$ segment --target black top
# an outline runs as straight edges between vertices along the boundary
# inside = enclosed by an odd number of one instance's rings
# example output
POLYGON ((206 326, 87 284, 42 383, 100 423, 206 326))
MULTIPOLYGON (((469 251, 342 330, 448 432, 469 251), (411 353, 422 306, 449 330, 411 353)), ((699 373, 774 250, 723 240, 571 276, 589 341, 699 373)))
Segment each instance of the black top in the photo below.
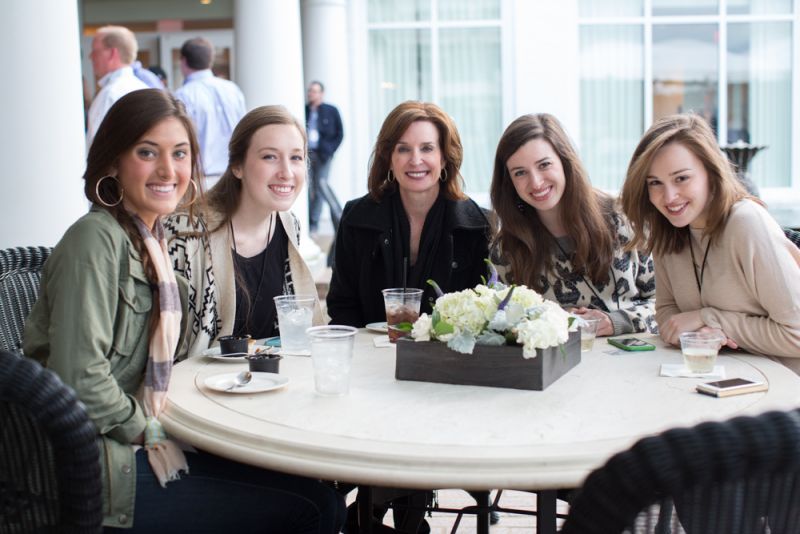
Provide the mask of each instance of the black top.
MULTIPOLYGON (((379 203, 367 195, 346 204, 337 234, 335 262, 326 306, 332 323, 362 327, 367 323, 385 320, 385 310, 381 289, 402 286, 403 259, 408 256, 408 228, 396 222, 406 217, 398 213, 399 193, 387 193, 379 203)), ((424 282, 429 278, 435 280, 445 293, 473 287, 488 275, 487 265, 490 224, 484 211, 472 200, 453 201, 442 198, 436 209, 432 209, 425 221, 417 262, 409 270, 407 278, 424 291, 420 312, 430 313, 435 300, 435 291, 424 282)))
POLYGON ((277 317, 273 297, 283 294, 284 268, 288 255, 288 238, 279 217, 277 217, 276 228, 272 239, 265 250, 253 257, 245 258, 232 251, 236 276, 236 309, 233 335, 249 335, 254 338, 264 338, 278 335, 277 317))

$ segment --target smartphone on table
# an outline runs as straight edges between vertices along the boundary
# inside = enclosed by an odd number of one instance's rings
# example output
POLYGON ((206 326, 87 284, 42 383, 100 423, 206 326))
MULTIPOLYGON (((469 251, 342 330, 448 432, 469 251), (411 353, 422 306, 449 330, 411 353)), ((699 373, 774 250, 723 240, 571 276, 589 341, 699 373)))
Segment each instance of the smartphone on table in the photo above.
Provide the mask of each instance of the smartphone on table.
POLYGON ((608 338, 607 340, 609 344, 626 351, 651 351, 656 349, 655 345, 634 337, 627 337, 625 338, 608 338))
POLYGON ((751 380, 740 378, 732 378, 723 380, 697 384, 696 389, 699 393, 719 397, 724 397, 736 395, 764 391, 768 390, 768 385, 764 382, 751 380))

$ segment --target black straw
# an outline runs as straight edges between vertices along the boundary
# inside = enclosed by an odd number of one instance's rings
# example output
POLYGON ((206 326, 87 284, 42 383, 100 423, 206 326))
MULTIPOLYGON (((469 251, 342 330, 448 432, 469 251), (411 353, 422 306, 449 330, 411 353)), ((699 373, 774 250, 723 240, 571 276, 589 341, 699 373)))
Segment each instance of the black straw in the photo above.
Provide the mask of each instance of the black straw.
POLYGON ((404 296, 407 287, 407 283, 408 263, 408 257, 404 257, 403 262, 403 277, 402 275, 403 283, 403 290, 404 296))

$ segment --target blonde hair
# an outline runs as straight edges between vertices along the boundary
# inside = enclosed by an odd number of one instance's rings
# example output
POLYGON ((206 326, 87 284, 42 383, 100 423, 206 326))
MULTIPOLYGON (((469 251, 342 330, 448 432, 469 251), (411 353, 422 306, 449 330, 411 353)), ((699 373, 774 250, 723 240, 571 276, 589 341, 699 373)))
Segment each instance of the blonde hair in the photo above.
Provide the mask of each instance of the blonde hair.
POLYGON ((731 165, 719 148, 714 134, 707 122, 697 114, 688 113, 668 116, 656 121, 643 136, 633 154, 620 197, 622 208, 633 228, 634 236, 626 248, 642 248, 660 255, 679 252, 690 242, 688 229, 674 227, 649 200, 647 181, 653 161, 660 150, 669 143, 678 143, 693 153, 702 163, 708 176, 709 200, 706 210, 707 219, 705 233, 712 241, 721 233, 733 205, 742 198, 749 198, 757 202, 761 201, 749 195, 736 176, 731 165))
POLYGON ((118 50, 121 62, 126 65, 131 65, 136 59, 138 51, 138 44, 135 35, 129 29, 122 26, 109 25, 98 28, 95 38, 100 39, 106 48, 114 48, 118 50))

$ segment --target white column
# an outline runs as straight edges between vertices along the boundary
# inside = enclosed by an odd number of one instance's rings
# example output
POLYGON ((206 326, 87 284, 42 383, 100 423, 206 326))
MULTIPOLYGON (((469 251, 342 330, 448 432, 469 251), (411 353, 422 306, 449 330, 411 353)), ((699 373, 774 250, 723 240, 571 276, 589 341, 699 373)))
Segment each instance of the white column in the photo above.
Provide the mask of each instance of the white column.
POLYGON ((306 88, 313 79, 322 82, 325 87, 324 101, 337 107, 341 115, 345 131, 344 139, 333 160, 329 177, 329 181, 341 204, 359 195, 366 186, 366 173, 354 173, 350 162, 356 161, 351 151, 353 146, 352 137, 354 130, 354 122, 351 112, 350 47, 347 19, 347 4, 345 0, 302 0, 301 7, 302 11, 303 62, 306 88))
POLYGON ((0 198, 0 248, 18 246, 55 245, 69 226, 87 210, 87 202, 83 194, 82 174, 85 166, 85 143, 77 2, 62 0, 13 0, 3 3, 0 21, 0 50, 4 51, 0 64, 5 80, 0 86, 0 98, 3 120, 0 126, 0 161, 2 165, 2 194, 0 198))
MULTIPOLYGON (((299 4, 297 0, 235 0, 234 13, 236 82, 243 91, 249 109, 264 105, 283 105, 304 124, 304 87, 299 4)), ((292 209, 301 222, 302 231, 300 251, 314 274, 325 268, 325 257, 319 248, 308 236, 308 211, 307 188, 303 188, 292 209)))
POLYGON ((546 112, 555 115, 564 125, 573 140, 580 140, 579 61, 577 0, 564 0, 557 2, 532 2, 528 0, 513 0, 513 58, 515 78, 514 83, 514 110, 512 119, 527 113, 546 112), (530 31, 534 26, 537 31, 530 31))

